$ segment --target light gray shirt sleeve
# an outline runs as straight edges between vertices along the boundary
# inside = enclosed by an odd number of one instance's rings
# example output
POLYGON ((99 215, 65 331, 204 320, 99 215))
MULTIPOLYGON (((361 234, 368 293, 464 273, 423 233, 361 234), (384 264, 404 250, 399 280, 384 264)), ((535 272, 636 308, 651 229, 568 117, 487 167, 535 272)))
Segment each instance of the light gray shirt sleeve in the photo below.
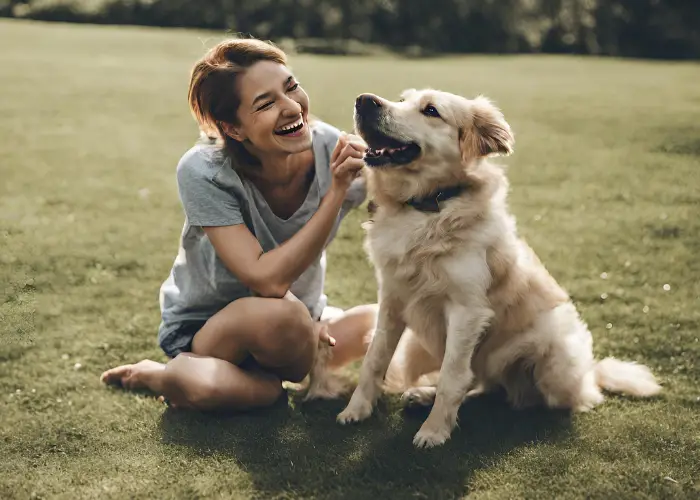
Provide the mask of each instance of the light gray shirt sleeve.
POLYGON ((244 223, 239 200, 235 194, 221 186, 216 180, 217 174, 221 167, 209 155, 195 148, 182 158, 177 168, 177 182, 179 194, 188 222, 192 226, 223 226, 236 225, 244 223))

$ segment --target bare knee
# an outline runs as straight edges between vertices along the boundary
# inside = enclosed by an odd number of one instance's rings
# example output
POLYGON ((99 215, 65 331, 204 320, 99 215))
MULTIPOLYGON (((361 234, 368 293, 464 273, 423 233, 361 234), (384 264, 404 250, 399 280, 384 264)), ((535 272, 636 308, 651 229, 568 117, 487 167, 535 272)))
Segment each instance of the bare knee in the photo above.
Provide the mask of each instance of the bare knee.
POLYGON ((289 381, 301 381, 310 370, 317 347, 318 341, 315 334, 314 323, 307 309, 303 304, 286 300, 277 300, 269 310, 269 325, 260 336, 257 342, 257 347, 253 353, 257 360, 264 366, 276 368, 297 366, 299 373, 291 378, 285 377, 289 381))

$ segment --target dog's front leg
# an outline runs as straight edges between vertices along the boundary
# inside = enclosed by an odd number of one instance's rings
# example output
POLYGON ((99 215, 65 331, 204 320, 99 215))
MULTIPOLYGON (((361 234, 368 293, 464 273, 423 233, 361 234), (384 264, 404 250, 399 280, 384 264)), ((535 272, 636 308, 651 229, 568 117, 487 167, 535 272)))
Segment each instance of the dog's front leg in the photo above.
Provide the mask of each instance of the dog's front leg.
POLYGON ((446 307, 447 333, 445 354, 441 368, 434 405, 428 418, 414 438, 414 444, 418 447, 431 447, 443 444, 449 437, 456 424, 459 408, 473 382, 474 376, 471 367, 472 356, 482 334, 487 327, 493 314, 492 310, 485 305, 467 307, 460 304, 448 303, 446 307))
POLYGON ((355 390, 348 405, 337 417, 337 421, 342 424, 361 421, 371 415, 374 405, 380 394, 382 383, 401 336, 406 326, 405 322, 402 317, 403 307, 400 301, 393 296, 388 295, 380 298, 377 328, 362 365, 358 386, 355 390))

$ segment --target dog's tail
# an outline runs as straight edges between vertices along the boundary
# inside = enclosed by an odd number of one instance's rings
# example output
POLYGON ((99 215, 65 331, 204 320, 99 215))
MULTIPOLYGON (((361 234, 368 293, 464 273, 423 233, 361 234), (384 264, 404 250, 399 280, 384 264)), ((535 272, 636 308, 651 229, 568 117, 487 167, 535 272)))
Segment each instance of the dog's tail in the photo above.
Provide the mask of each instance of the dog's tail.
POLYGON ((597 363, 595 367, 595 376, 597 385, 602 388, 610 392, 619 393, 640 397, 649 397, 657 394, 661 391, 661 387, 658 383, 648 367, 632 362, 625 362, 610 357, 602 360, 597 363))

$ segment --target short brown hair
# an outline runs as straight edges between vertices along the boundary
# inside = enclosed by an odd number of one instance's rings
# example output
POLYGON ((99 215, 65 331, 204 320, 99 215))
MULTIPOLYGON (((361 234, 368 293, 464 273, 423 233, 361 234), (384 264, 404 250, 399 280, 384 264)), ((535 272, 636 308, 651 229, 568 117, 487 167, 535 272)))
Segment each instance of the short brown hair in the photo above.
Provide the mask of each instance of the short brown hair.
POLYGON ((222 123, 238 123, 237 112, 241 102, 236 89, 236 80, 246 69, 260 61, 270 61, 285 65, 287 64, 286 54, 272 43, 256 39, 235 38, 222 41, 208 51, 195 65, 192 71, 188 94, 190 110, 204 133, 211 138, 215 138, 225 149, 234 154, 242 152, 241 144, 227 135, 222 127, 222 123))

